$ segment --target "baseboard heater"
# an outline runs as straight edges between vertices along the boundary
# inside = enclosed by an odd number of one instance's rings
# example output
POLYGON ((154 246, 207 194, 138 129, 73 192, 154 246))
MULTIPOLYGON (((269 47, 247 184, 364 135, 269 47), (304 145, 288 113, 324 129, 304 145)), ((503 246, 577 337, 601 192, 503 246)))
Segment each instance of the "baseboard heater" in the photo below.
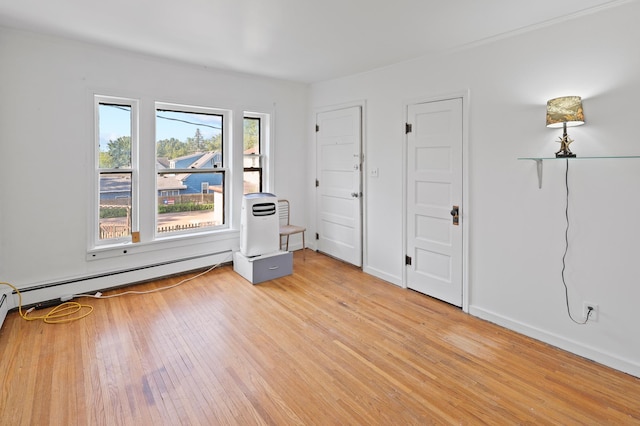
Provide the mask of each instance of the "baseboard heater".
POLYGON ((10 300, 9 297, 12 291, 9 287, 0 284, 0 329, 4 321, 9 310, 9 304, 10 300))
MULTIPOLYGON (((55 306, 61 303, 60 298, 67 295, 98 292, 102 292, 177 275, 188 273, 192 271, 201 270, 216 264, 232 264, 232 250, 201 255, 173 260, 127 269, 102 273, 84 277, 38 285, 19 289, 23 300, 23 309, 33 307, 37 309, 55 306)), ((10 296, 16 293, 9 288, 7 292, 0 287, 0 319, 0 328, 8 310, 17 308, 17 297, 14 305, 10 296)))

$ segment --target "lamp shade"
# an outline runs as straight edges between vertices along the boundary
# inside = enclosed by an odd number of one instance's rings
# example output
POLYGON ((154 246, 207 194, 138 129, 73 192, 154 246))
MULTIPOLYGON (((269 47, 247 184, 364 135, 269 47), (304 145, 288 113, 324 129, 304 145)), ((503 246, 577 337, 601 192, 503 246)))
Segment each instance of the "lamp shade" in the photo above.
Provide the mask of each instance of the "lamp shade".
POLYGON ((581 97, 577 96, 567 96, 550 99, 547 103, 546 126, 552 128, 561 128, 565 124, 568 126, 577 126, 585 123, 581 97))

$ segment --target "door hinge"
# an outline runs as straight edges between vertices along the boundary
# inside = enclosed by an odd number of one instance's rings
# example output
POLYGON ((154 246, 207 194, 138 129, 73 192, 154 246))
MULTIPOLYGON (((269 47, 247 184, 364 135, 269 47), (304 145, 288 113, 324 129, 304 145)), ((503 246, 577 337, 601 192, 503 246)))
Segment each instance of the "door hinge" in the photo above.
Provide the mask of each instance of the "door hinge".
POLYGON ((315 126, 315 131, 318 132, 319 132, 320 127, 319 126, 317 123, 315 126))
POLYGON ((317 178, 315 181, 315 186, 318 187, 319 187, 319 181, 317 178))
POLYGON ((316 233, 315 236, 316 240, 319 240, 319 233, 316 233))
POLYGON ((412 131, 412 124, 410 123, 405 123, 405 134, 411 133, 412 131))
POLYGON ((409 267, 412 263, 412 258, 410 256, 406 255, 405 258, 405 265, 409 265, 409 267))

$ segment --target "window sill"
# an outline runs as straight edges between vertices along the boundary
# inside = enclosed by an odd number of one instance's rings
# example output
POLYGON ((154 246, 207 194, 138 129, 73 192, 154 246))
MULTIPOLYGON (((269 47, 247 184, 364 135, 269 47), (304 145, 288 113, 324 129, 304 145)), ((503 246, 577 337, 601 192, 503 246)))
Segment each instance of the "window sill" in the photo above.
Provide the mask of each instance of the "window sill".
POLYGON ((239 245, 239 230, 225 230, 223 231, 214 231, 200 234, 182 235, 164 237, 155 241, 135 243, 129 242, 98 247, 88 250, 86 256, 88 261, 114 258, 146 253, 163 250, 169 250, 202 244, 209 244, 227 241, 236 241, 232 244, 234 247, 239 245))

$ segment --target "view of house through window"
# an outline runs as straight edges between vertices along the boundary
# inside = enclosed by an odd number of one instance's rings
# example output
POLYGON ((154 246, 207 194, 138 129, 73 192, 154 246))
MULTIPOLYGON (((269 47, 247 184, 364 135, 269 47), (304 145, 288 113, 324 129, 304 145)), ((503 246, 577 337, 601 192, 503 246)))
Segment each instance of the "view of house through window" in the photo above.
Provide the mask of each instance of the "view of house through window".
POLYGON ((112 103, 105 99, 98 102, 98 125, 99 151, 98 166, 99 200, 98 240, 105 241, 128 237, 132 231, 133 205, 132 201, 133 193, 132 131, 132 104, 112 103))
POLYGON ((224 194, 225 168, 223 150, 224 146, 223 139, 224 114, 216 110, 167 105, 159 105, 156 109, 156 159, 157 181, 157 230, 159 234, 219 226, 224 223, 224 194))

